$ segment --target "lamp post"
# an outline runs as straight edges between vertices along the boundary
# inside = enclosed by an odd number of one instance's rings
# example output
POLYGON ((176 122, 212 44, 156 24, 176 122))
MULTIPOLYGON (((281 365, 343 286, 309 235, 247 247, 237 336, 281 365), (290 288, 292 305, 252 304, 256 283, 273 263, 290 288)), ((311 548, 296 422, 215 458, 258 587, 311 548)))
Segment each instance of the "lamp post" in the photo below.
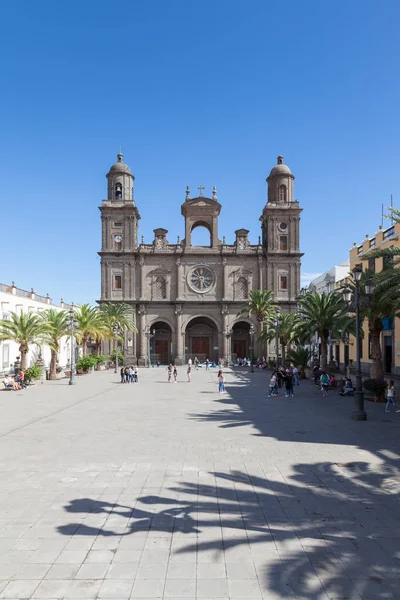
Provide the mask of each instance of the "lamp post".
POLYGON ((251 350, 251 373, 254 373, 254 363, 253 365, 254 359, 254 337, 255 329, 253 324, 250 325, 249 333, 250 331, 251 350))
POLYGON ((150 341, 155 335, 155 329, 152 330, 152 332, 149 328, 145 333, 146 336, 148 341, 148 366, 149 368, 152 366, 151 362, 150 341))
POLYGON ((115 368, 114 372, 117 373, 118 373, 118 335, 119 331, 117 326, 115 326, 113 330, 114 335, 115 339, 116 356, 115 363, 115 368))
POLYGON ((275 327, 276 325, 276 341, 275 339, 276 347, 276 369, 280 368, 279 367, 279 342, 280 330, 282 323, 282 319, 281 315, 279 311, 277 311, 276 316, 275 327))
MULTIPOLYGON (((362 383, 361 358, 361 329, 360 306, 361 302, 360 293, 360 282, 362 275, 362 264, 359 263, 355 265, 353 272, 353 276, 355 284, 355 289, 354 298, 356 317, 356 360, 357 364, 356 371, 355 407, 352 416, 353 420, 363 421, 367 420, 367 415, 364 409, 364 395, 362 383)), ((372 285, 368 281, 365 286, 365 293, 369 295, 372 293, 372 285)), ((346 301, 351 301, 351 291, 347 288, 344 293, 346 301)))
POLYGON ((74 343, 75 335, 74 337, 75 325, 76 325, 75 320, 75 312, 72 304, 72 306, 69 311, 69 319, 68 326, 70 333, 70 374, 69 385, 76 385, 75 366, 75 352, 74 343))

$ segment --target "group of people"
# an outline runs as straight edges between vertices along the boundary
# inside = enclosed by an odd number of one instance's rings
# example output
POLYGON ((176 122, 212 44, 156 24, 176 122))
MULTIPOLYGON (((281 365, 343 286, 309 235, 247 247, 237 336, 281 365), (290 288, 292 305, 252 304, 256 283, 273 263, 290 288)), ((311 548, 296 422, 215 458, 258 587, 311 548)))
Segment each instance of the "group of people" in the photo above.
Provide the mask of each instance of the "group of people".
POLYGON ((271 373, 268 396, 269 397, 279 396, 279 389, 285 386, 285 397, 294 397, 294 386, 299 384, 299 375, 297 367, 289 368, 285 369, 281 367, 271 373))
POLYGON ((4 387, 11 390, 16 391, 26 389, 25 376, 24 372, 21 368, 16 375, 12 376, 11 374, 7 374, 3 380, 4 387))
POLYGON ((138 383, 138 367, 136 366, 128 366, 124 367, 121 367, 120 373, 121 377, 121 383, 138 383))

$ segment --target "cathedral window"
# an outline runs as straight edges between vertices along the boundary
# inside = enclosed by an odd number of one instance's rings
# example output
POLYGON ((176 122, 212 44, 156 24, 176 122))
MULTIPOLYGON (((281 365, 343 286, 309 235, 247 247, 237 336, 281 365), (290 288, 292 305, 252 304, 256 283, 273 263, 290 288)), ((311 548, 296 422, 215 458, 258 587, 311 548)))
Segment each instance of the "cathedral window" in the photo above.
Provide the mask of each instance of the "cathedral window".
POLYGON ((283 291, 286 291, 288 288, 288 280, 287 276, 280 276, 280 282, 279 289, 283 291))
POLYGON ((157 277, 155 281, 154 292, 154 299, 157 300, 162 299, 166 299, 166 282, 164 277, 157 277))
POLYGON ((122 276, 120 275, 115 275, 114 278, 114 289, 117 290, 121 290, 122 288, 122 276))
POLYGON ((236 284, 236 299, 239 300, 246 300, 248 297, 248 283, 246 279, 247 278, 242 277, 240 278, 239 278, 236 284))
POLYGON ((122 185, 121 183, 117 183, 115 186, 115 200, 122 200, 122 185))
POLYGON ((288 238, 286 235, 283 235, 279 236, 279 247, 280 251, 287 251, 288 249, 288 238))
POLYGON ((279 189, 279 200, 282 204, 283 203, 287 202, 287 189, 285 185, 281 185, 279 189))

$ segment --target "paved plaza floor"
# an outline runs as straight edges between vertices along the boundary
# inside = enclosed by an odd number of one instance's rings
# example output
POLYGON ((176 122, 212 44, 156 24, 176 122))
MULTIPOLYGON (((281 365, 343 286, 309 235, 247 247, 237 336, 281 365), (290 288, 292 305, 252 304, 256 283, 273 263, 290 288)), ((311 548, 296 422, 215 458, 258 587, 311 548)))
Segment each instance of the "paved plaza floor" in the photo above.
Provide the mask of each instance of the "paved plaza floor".
POLYGON ((362 600, 400 599, 400 505, 399 494, 400 414, 385 414, 383 405, 367 404, 368 422, 351 421, 352 398, 344 399, 334 393, 325 399, 309 381, 295 389, 296 397, 266 399, 267 373, 227 372, 227 394, 218 395, 216 370, 194 372, 192 384, 185 383, 184 367, 179 369, 179 384, 167 384, 165 368, 140 370, 139 384, 121 385, 113 373, 103 372, 81 377, 73 388, 65 381, 44 383, 22 393, 0 392, 0 598, 26 599, 192 599, 255 599, 362 600))

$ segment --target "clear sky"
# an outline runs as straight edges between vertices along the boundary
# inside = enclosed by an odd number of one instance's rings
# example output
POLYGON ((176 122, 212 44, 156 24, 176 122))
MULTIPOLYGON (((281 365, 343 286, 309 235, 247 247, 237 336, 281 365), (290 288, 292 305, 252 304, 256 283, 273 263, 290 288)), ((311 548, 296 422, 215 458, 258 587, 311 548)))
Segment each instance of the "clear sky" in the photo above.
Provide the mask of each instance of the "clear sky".
POLYGON ((100 221, 98 207, 106 192, 106 174, 122 144, 125 159, 135 175, 135 198, 141 214, 140 232, 150 244, 155 227, 166 227, 171 243, 184 234, 180 208, 188 184, 194 193, 202 183, 208 195, 216 184, 222 208, 219 233, 232 243, 235 228, 249 228, 251 241, 255 243, 260 232, 259 217, 266 200, 266 177, 281 153, 296 176, 295 194, 304 210, 301 227, 304 274, 319 273, 346 259, 351 244, 376 231, 381 221, 381 204, 389 205, 392 193, 396 207, 400 205, 399 40, 400 3, 396 0, 288 0, 281 2, 266 0, 119 0, 37 0, 17 0, 0 3, 1 37, 0 151, 2 224, 0 240, 0 281, 22 287, 77 303, 94 302, 100 292, 100 221))

